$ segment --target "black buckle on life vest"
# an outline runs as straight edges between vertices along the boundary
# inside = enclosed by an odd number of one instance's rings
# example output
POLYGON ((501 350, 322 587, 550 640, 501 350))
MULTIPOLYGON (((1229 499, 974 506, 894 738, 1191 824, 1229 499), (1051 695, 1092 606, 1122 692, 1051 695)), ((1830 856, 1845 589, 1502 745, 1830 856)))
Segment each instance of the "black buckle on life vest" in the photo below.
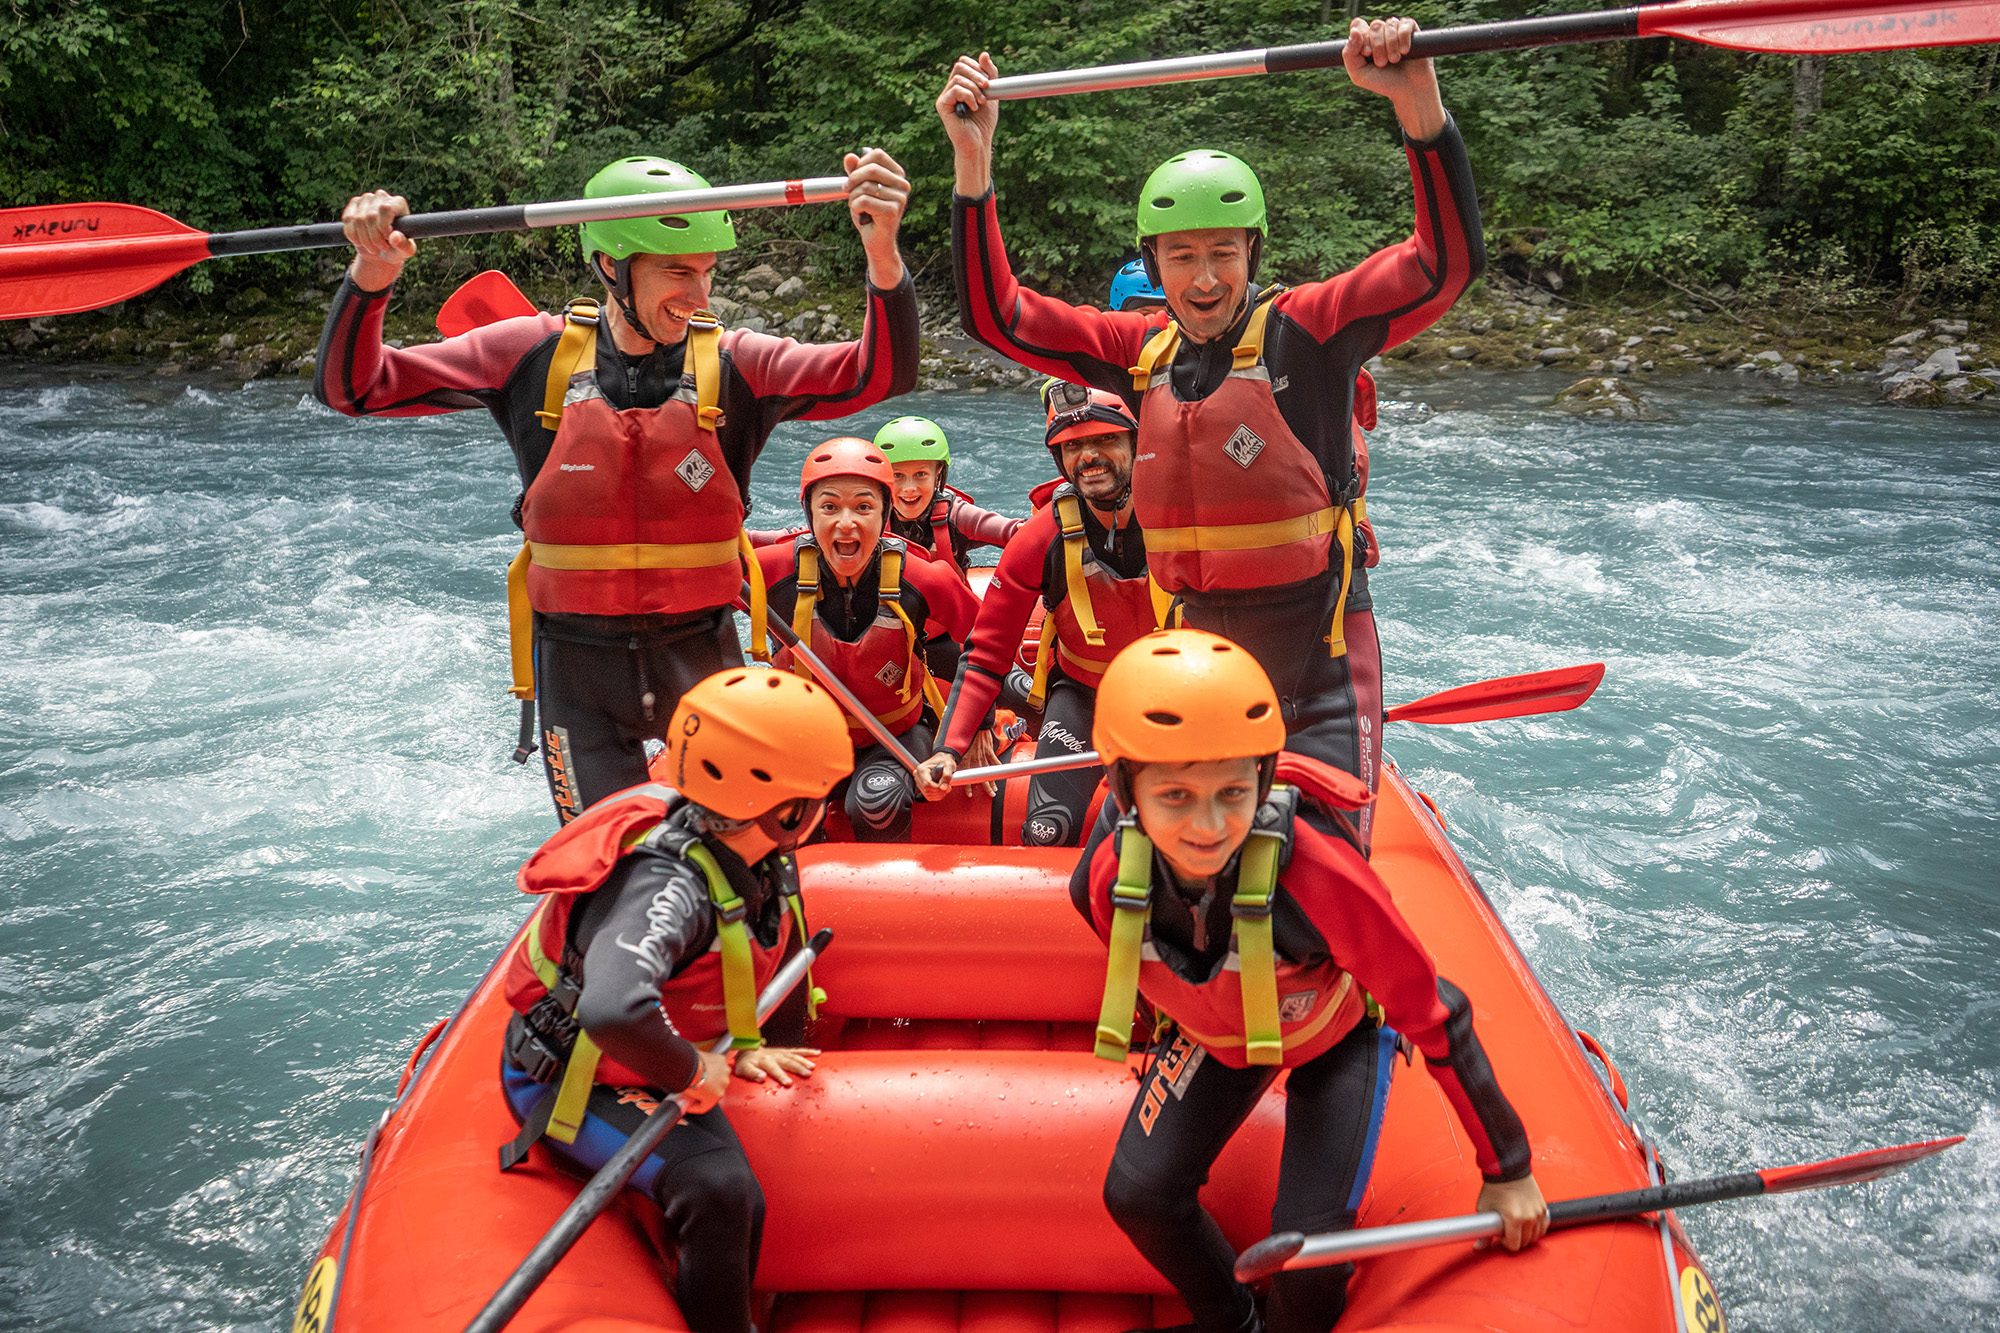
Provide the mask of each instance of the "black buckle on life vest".
POLYGON ((506 1031, 504 1048, 507 1059, 519 1070, 537 1083, 549 1083, 557 1077, 567 1060, 567 1054, 560 1050, 538 1031, 533 1023, 522 1016, 521 1020, 510 1023, 506 1031))
POLYGON ((520 703, 520 712, 517 743, 511 758, 518 764, 526 764, 539 747, 536 742, 535 702, 524 698, 520 703))

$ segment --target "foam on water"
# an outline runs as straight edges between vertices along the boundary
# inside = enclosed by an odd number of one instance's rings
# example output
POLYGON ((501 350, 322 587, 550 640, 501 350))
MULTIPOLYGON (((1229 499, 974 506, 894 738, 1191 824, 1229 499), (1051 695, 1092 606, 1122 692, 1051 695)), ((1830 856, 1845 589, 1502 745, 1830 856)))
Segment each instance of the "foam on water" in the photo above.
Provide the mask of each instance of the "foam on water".
MULTIPOLYGON (((1988 1327, 2000 1316, 2000 1002, 1990 981, 2000 957, 2000 671, 1992 660, 2000 481, 1980 418, 1896 415, 1846 401, 1777 409, 1724 389, 1664 395, 1677 423, 1577 424, 1541 412, 1550 382, 1532 377, 1387 391, 1369 504, 1387 552, 1374 580, 1392 701, 1484 677, 1603 658, 1608 680, 1584 711, 1479 727, 1397 729, 1391 752, 1444 809, 1459 846, 1569 1017, 1605 1041, 1676 1175, 1713 1174, 1969 1128, 1964 1148, 1883 1183, 1686 1213, 1737 1329, 1942 1330, 1988 1327)), ((16 1015, 0 1040, 0 1323, 103 1328, 268 1327, 281 1320, 413 1040, 472 985, 522 916, 511 871, 551 826, 538 771, 514 768, 500 596, 517 478, 484 415, 349 423, 283 385, 220 389, 137 381, 0 389, 0 636, 0 681, 18 724, 0 764, 0 988, 16 1015)), ((955 438, 954 483, 1012 513, 1048 466, 1031 397, 918 395, 838 426, 864 433, 903 411, 938 417, 955 438)), ((797 465, 816 431, 787 426, 757 469, 752 524, 790 521, 797 465)))

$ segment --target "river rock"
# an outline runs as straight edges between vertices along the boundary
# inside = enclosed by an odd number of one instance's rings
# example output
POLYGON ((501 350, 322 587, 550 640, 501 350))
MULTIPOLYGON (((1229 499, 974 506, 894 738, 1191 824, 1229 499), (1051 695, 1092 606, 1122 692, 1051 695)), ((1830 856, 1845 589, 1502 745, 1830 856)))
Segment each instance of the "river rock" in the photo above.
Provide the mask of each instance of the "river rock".
POLYGON ((1799 383, 1801 378, 1801 372, 1797 366, 1789 363, 1781 363, 1772 367, 1766 372, 1769 377, 1787 385, 1795 385, 1799 383))
POLYGON ((2000 391, 2000 380, 1984 374, 1969 374, 1939 382, 1938 387, 1942 398, 1946 403, 1963 404, 1986 401, 2000 402, 2000 398, 1996 398, 1996 391, 2000 391))
POLYGON ((1536 359, 1544 365, 1551 365, 1578 355, 1578 348, 1555 346, 1541 349, 1536 355, 1536 359))
POLYGON ((1912 374, 1924 380, 1933 380, 1958 376, 1961 372, 1958 356, 1954 350, 1948 347, 1939 349, 1912 370, 1912 374))
POLYGON ((803 339, 816 331, 823 317, 817 311, 805 311, 794 317, 783 325, 783 332, 788 336, 798 339, 803 339))
POLYGON ((710 311, 725 325, 732 325, 736 324, 744 309, 741 302, 720 295, 711 295, 708 304, 710 311))
POLYGON ((746 293, 754 291, 767 295, 785 279, 767 263, 761 263, 742 274, 737 280, 738 287, 746 293))
POLYGON ((1453 345, 1447 348, 1446 356, 1455 361, 1466 361, 1472 359, 1476 356, 1476 349, 1466 345, 1453 345))
POLYGON ((1637 347, 1644 341, 1643 335, 1630 335, 1623 340, 1622 347, 1627 350, 1637 347))
POLYGON ((1554 396, 1553 405, 1574 415, 1587 418, 1625 420, 1658 420, 1662 415, 1648 405, 1638 392, 1615 376, 1587 378, 1576 382, 1554 396))
POLYGON ((1634 369, 1634 359, 1628 356, 1619 356, 1611 360, 1610 368, 1615 375, 1623 375, 1628 374, 1634 369))
POLYGON ((777 285, 772 294, 775 300, 791 300, 803 295, 806 289, 806 283, 799 277, 795 275, 785 279, 777 285))
POLYGON ((1782 353, 1775 349, 1767 349, 1754 354, 1753 360, 1760 362, 1776 364, 1785 361, 1782 353))
POLYGON ((1969 332, 1969 322, 1963 319, 1953 319, 1939 318, 1931 321, 1930 328, 1936 334, 1962 337, 1969 332))
POLYGON ((1593 351, 1604 351, 1610 349, 1619 337, 1615 329, 1601 326, 1590 331, 1580 340, 1593 351))
POLYGON ((1924 328, 1910 331, 1890 340, 1887 345, 1891 347, 1908 347, 1913 345, 1924 336, 1924 328))
POLYGON ((10 338, 9 343, 13 350, 21 352, 32 350, 41 339, 31 327, 23 327, 10 338))
POLYGON ((1884 401, 1894 405, 1906 407, 1936 407, 1944 398, 1936 383, 1905 372, 1894 377, 1885 385, 1882 397, 1884 401))

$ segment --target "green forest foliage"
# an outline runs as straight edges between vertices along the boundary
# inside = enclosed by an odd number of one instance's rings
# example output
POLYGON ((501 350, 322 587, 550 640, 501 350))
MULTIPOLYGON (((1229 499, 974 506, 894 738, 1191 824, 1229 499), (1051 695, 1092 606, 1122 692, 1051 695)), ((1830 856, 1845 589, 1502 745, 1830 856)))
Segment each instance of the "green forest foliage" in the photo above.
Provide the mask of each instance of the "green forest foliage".
MULTIPOLYGON (((333 217, 348 194, 378 185, 405 193, 419 211, 572 196, 605 159, 637 150, 677 157, 717 182, 838 173, 842 151, 877 144, 896 154, 917 181, 905 247, 916 270, 941 281, 948 247, 949 153, 930 106, 952 57, 986 46, 1006 73, 1324 39, 1344 29, 1348 6, 1325 0, 983 0, 320 0, 312 4, 7 0, 0 24, 0 203, 103 198, 147 204, 209 231, 333 217)), ((1979 299, 2000 278, 2000 46, 1801 59, 1651 41, 1454 58, 1440 65, 1443 92, 1470 145, 1495 264, 1519 276, 1555 273, 1592 295, 1663 286, 1767 286, 1838 305, 1889 287, 1914 304, 1979 299)), ((1158 159, 1197 143, 1231 149, 1260 168, 1272 205, 1271 261, 1293 279, 1335 270, 1408 232, 1408 182, 1388 106, 1327 71, 1009 104, 1003 113, 997 167, 1016 264, 1037 283, 1089 297, 1130 250, 1133 191, 1158 159)), ((578 274, 573 234, 541 233, 428 245, 413 276, 439 285, 491 264, 545 279, 578 274)), ((840 210, 820 207, 739 218, 748 240, 778 260, 858 266, 859 250, 840 210)), ((1574 10, 1579 0, 1426 0, 1407 9, 1429 27, 1574 10)), ((295 257, 199 267, 183 283, 268 281, 273 263, 303 274, 314 261, 295 257)))

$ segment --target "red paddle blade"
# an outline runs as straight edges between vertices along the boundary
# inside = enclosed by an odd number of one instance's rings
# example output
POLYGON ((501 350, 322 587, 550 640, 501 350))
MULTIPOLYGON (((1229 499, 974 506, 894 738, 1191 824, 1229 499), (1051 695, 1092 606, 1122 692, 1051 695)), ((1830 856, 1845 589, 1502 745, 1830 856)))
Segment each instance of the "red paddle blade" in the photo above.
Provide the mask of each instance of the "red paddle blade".
POLYGON ((100 202, 45 205, 0 210, 0 320, 82 312, 111 305, 148 290, 209 255, 207 235, 158 212, 133 205, 100 202))
POLYGON ((486 270, 467 280, 448 298, 436 316, 436 326, 445 337, 453 337, 479 327, 506 319, 537 314, 537 308, 515 285, 507 275, 497 270, 486 270))
POLYGON ((1601 681, 1606 667, 1599 663, 1493 679, 1442 691, 1388 710, 1384 721, 1404 721, 1431 725, 1491 720, 1571 710, 1586 702, 1601 681))
POLYGON ((1872 1180, 1932 1156, 1963 1142, 1963 1134, 1949 1137, 1869 1150, 1815 1163, 1770 1168, 1757 1172, 1768 1195, 1872 1180))
POLYGON ((1980 44, 2000 41, 2000 0, 1981 0, 1957 4, 1924 3, 1920 0, 1685 0, 1675 4, 1641 7, 1638 18, 1640 36, 1672 36, 1732 49, 1789 54, 1833 54, 1931 46, 1980 44))

